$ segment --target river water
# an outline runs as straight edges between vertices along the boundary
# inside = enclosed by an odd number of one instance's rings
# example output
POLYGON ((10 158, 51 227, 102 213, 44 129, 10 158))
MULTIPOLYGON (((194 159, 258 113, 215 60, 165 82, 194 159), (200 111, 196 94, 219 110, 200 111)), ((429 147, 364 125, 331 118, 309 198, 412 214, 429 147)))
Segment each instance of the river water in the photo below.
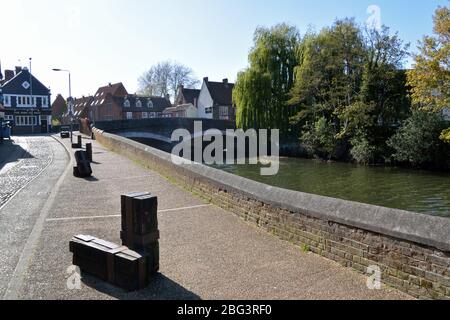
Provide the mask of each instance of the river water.
POLYGON ((425 171, 421 171, 390 167, 370 167, 360 166, 344 163, 326 163, 314 160, 291 158, 280 158, 280 172, 274 176, 260 176, 260 166, 254 165, 231 165, 215 166, 221 170, 270 185, 293 190, 381 206, 440 216, 450 217, 450 173, 440 173, 425 171))

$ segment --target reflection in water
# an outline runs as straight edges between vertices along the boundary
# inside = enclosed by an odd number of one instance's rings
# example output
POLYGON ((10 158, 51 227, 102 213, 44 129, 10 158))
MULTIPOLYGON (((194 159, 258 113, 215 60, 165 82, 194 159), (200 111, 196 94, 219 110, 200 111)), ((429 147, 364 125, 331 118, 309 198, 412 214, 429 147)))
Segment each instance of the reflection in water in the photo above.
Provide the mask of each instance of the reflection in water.
POLYGON ((450 174, 411 170, 401 168, 381 167, 366 167, 343 163, 335 163, 329 164, 313 160, 289 158, 281 158, 280 163, 280 170, 277 176, 260 176, 260 167, 255 165, 225 165, 216 167, 225 171, 257 181, 278 187, 337 198, 416 212, 450 217, 450 174))

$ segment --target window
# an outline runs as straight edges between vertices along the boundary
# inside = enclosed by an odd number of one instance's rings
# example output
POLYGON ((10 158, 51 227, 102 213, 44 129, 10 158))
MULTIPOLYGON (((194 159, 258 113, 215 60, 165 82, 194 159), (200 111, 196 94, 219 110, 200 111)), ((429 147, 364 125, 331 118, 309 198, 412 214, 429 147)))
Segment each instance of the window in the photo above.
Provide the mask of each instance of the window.
POLYGON ((33 125, 36 126, 37 124, 37 120, 35 116, 16 116, 15 125, 18 126, 29 126, 33 125))
POLYGON ((142 106, 142 103, 139 99, 136 103, 136 107, 139 108, 143 107, 142 106))
POLYGON ((13 121, 14 120, 14 116, 12 115, 5 115, 5 121, 13 121))
POLYGON ((148 117, 148 113, 146 112, 142 112, 142 119, 147 119, 148 117))
POLYGON ((211 107, 207 107, 209 108, 205 108, 205 113, 207 114, 211 114, 213 112, 213 108, 211 107))
POLYGON ((6 95, 5 94, 4 99, 5 106, 10 106, 10 96, 6 95))
POLYGON ((130 108, 130 102, 127 98, 127 100, 125 100, 124 105, 124 107, 129 108, 130 108))
POLYGON ((155 118, 156 117, 156 113, 152 112, 148 115, 150 115, 150 118, 155 118))
POLYGON ((45 108, 48 104, 48 98, 47 97, 43 97, 42 104, 45 108))
POLYGON ((147 104, 148 109, 149 108, 153 108, 153 103, 150 99, 147 104))
POLYGON ((132 112, 127 112, 126 115, 127 120, 132 120, 133 119, 133 115, 132 112))
POLYGON ((222 120, 227 120, 229 117, 228 111, 228 107, 224 106, 221 106, 219 109, 219 118, 222 120))

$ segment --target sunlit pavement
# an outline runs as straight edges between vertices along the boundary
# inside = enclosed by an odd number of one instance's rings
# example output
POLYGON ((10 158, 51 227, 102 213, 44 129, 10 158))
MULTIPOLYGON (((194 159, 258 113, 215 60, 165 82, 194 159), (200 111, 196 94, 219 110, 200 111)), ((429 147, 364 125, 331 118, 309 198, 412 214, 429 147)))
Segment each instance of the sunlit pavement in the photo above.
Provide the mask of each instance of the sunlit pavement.
MULTIPOLYGON (((366 277, 321 257, 303 252, 297 248, 245 223, 233 214, 205 203, 189 193, 174 186, 154 172, 146 170, 129 160, 105 149, 96 142, 88 140, 93 143, 93 177, 89 179, 73 178, 70 165, 55 186, 43 211, 35 210, 42 224, 42 229, 38 236, 32 235, 26 242, 26 248, 13 275, 9 274, 9 289, 6 293, 6 298, 38 299, 409 299, 410 297, 393 289, 369 290, 366 286, 366 277), (84 274, 79 289, 68 286, 68 278, 74 275, 68 269, 71 265, 71 255, 68 248, 69 239, 75 234, 89 234, 120 244, 120 195, 131 191, 147 191, 159 197, 159 223, 161 234, 161 266, 160 273, 146 290, 136 293, 126 293, 84 274)), ((14 212, 14 205, 25 198, 32 203, 31 195, 27 196, 25 189, 8 203, 9 213, 14 212)), ((57 152, 65 152, 60 144, 57 152)), ((69 140, 64 140, 64 144, 69 148, 69 140)), ((29 229, 25 227, 23 241, 29 229)), ((2 296, 6 292, 2 284, 2 296)), ((2 276, 5 284, 7 279, 2 276)))

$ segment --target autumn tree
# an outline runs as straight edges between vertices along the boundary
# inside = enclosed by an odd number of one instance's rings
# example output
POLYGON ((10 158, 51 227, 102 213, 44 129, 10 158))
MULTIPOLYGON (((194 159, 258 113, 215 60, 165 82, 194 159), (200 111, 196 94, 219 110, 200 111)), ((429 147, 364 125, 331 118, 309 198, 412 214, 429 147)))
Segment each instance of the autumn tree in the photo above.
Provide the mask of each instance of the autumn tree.
MULTIPOLYGON (((446 7, 437 8, 434 18, 434 36, 425 36, 419 46, 419 53, 414 56, 415 61, 414 68, 408 72, 408 83, 412 88, 411 90, 413 102, 423 110, 435 112, 441 112, 446 108, 450 108, 450 14, 450 10, 446 7)), ((450 143, 450 128, 442 133, 441 137, 450 143)))

